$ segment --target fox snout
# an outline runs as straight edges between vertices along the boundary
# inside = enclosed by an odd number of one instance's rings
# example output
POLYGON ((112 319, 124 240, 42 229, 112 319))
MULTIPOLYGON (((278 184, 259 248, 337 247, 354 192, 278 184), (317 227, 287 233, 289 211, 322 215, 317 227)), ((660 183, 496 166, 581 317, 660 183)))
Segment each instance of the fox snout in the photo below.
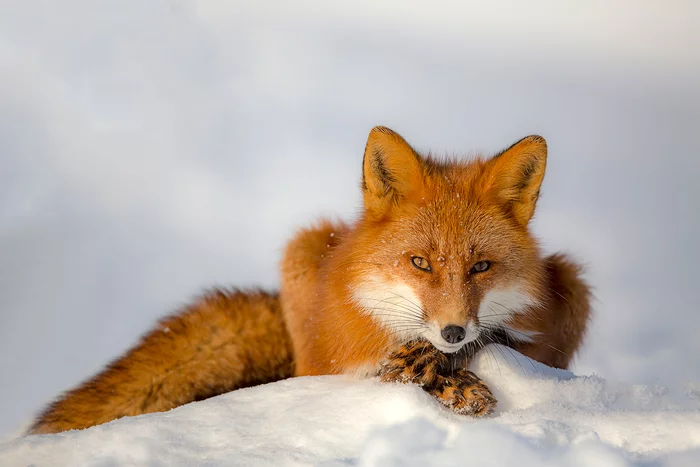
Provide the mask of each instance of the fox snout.
POLYGON ((453 344, 459 343, 464 340, 466 334, 466 330, 464 327, 455 325, 449 325, 444 327, 441 331, 441 335, 448 343, 453 344))
POLYGON ((454 322, 444 325, 440 325, 437 321, 427 322, 426 331, 421 334, 423 338, 428 340, 439 350, 444 353, 453 353, 458 351, 465 345, 479 338, 480 334, 479 328, 471 322, 456 324, 454 322))

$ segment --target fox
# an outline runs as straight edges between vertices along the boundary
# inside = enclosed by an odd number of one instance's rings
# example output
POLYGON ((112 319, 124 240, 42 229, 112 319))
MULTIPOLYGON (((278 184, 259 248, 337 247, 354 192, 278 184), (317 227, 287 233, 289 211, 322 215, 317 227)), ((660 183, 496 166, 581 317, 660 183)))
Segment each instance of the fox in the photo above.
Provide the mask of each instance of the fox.
POLYGON ((297 232, 283 250, 279 292, 214 288, 172 315, 163 318, 133 347, 98 374, 58 398, 39 414, 27 434, 45 434, 90 427, 128 416, 159 412, 238 389, 298 376, 345 375, 355 378, 376 378, 385 383, 416 384, 454 413, 480 418, 493 412, 497 403, 489 387, 467 367, 475 353, 489 343, 499 343, 551 367, 567 369, 582 344, 591 314, 591 289, 583 277, 582 266, 563 253, 544 255, 530 228, 546 169, 547 147, 545 139, 533 134, 490 157, 442 159, 418 153, 397 133, 381 125, 370 130, 363 157, 361 183, 363 210, 353 223, 324 219, 297 232))

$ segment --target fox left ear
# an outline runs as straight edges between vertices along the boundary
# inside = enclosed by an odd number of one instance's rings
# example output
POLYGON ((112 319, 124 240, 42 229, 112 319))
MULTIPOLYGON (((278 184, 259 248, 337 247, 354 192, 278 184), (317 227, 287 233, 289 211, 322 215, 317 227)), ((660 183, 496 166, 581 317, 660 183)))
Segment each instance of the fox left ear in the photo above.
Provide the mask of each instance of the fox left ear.
POLYGON ((370 132, 364 154, 362 186, 364 198, 365 211, 376 219, 381 219, 396 205, 405 200, 418 199, 422 196, 424 184, 424 177, 422 161, 418 155, 400 135, 385 127, 375 127, 370 132))
POLYGON ((499 199, 507 202, 512 214, 521 225, 525 226, 533 216, 541 185, 545 173, 547 153, 547 145, 544 137, 533 135, 524 138, 493 158, 490 162, 491 166, 487 183, 487 190, 494 192, 499 199))

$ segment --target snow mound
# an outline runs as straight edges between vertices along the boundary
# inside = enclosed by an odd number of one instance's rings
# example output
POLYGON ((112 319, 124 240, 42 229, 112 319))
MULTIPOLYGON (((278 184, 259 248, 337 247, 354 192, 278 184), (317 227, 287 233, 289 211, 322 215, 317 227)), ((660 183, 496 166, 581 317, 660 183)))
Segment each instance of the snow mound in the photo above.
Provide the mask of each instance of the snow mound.
POLYGON ((27 465, 254 465, 395 466, 456 465, 503 466, 516 462, 520 466, 693 466, 700 465, 700 404, 694 391, 679 395, 660 387, 638 386, 610 382, 595 376, 580 376, 541 365, 503 346, 486 346, 471 366, 489 385, 500 402, 496 413, 485 419, 472 419, 451 414, 418 387, 335 376, 297 378, 242 390, 161 413, 125 418, 86 430, 20 438, 0 444, 0 466, 27 465))

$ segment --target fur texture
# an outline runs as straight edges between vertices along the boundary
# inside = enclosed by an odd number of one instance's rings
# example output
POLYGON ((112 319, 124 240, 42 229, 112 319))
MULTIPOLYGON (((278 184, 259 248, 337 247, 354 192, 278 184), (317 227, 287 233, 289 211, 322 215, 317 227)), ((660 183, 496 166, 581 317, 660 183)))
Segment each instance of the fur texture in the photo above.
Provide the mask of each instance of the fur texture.
POLYGON ((258 291, 248 292, 213 290, 179 313, 160 321, 156 327, 143 337, 137 346, 109 365, 105 370, 51 404, 39 417, 30 430, 31 433, 52 433, 72 429, 86 428, 122 417, 167 410, 192 401, 200 400, 236 389, 282 379, 293 376, 291 343, 282 320, 278 296, 258 291))

